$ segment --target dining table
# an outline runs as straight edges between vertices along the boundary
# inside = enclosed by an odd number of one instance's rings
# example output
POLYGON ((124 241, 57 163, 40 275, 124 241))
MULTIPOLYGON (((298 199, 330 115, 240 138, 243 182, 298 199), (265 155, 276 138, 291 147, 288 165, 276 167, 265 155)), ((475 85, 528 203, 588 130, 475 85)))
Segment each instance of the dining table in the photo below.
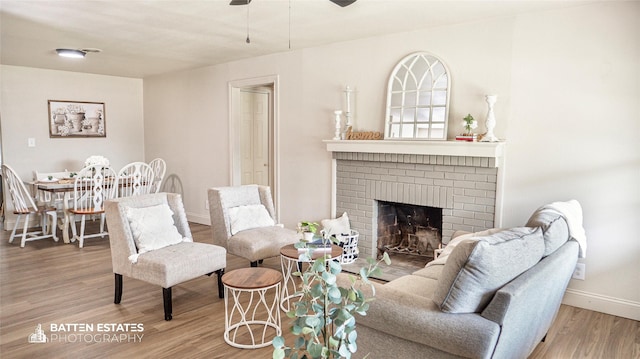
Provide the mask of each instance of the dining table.
MULTIPOLYGON (((63 211, 62 222, 60 226, 62 229, 62 235, 64 243, 70 243, 76 241, 70 234, 70 228, 73 216, 69 213, 70 204, 75 187, 75 178, 66 178, 60 179, 54 178, 51 180, 38 180, 29 183, 37 190, 48 192, 52 193, 51 200, 53 201, 56 196, 53 195, 63 193, 63 211)), ((127 187, 136 185, 133 181, 127 180, 125 176, 124 178, 117 178, 119 187, 127 187)), ((113 180, 111 177, 107 180, 113 180)), ((141 185, 147 185, 146 182, 141 185)), ((51 205, 55 205, 52 202, 51 205)))
MULTIPOLYGON (((56 194, 63 193, 63 203, 62 234, 64 243, 70 243, 76 240, 69 235, 70 228, 71 216, 69 212, 69 203, 71 199, 71 196, 74 191, 74 187, 75 181, 72 179, 60 179, 58 180, 41 180, 32 182, 32 185, 38 190, 49 192, 55 195, 56 194)), ((51 195, 52 200, 57 196, 51 195)))

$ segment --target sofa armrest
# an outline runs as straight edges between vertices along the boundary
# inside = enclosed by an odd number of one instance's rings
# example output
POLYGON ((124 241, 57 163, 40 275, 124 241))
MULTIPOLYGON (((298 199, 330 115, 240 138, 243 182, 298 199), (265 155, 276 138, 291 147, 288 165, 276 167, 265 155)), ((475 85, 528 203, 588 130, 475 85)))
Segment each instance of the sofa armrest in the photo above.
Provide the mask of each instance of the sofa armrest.
MULTIPOLYGON (((390 335, 412 341, 450 353, 461 356, 473 358, 478 357, 482 358, 490 357, 496 344, 500 331, 499 325, 477 314, 450 314, 442 312, 431 299, 395 289, 374 282, 376 296, 371 304, 366 316, 359 316, 355 319, 359 325, 365 326, 390 335)), ((347 274, 340 274, 338 278, 339 286, 348 287, 350 283, 347 274)), ((370 286, 360 283, 356 283, 369 299, 373 296, 370 286)))

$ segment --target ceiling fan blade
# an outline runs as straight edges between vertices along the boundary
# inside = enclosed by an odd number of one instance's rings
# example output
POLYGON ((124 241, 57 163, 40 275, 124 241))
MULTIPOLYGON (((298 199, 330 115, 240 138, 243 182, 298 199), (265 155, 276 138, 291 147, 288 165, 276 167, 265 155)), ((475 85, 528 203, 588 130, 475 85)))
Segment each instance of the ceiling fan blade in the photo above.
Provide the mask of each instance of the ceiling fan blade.
POLYGON ((251 1, 252 0, 232 0, 229 5, 248 5, 251 1))
POLYGON ((345 7, 354 3, 357 0, 329 0, 332 2, 342 7, 345 7))

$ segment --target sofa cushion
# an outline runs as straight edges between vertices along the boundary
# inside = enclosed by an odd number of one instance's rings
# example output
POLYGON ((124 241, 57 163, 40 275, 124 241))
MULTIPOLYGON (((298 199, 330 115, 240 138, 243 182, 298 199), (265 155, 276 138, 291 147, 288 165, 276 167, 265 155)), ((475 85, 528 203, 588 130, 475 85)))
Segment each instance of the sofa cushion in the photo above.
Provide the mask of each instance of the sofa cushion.
POLYGON ((459 243, 449 256, 442 271, 433 299, 442 311, 450 313, 477 313, 483 310, 498 289, 537 263, 542 257, 544 250, 544 242, 541 228, 522 227, 505 230, 485 237, 477 237, 472 240, 466 240, 459 243))
POLYGON ((349 220, 348 216, 345 211, 342 216, 335 219, 325 219, 321 221, 323 228, 327 236, 335 235, 338 236, 342 234, 348 235, 351 233, 351 229, 349 220))
POLYGON ((417 276, 438 280, 444 267, 444 264, 440 264, 438 265, 433 265, 423 268, 412 273, 412 275, 417 276))
POLYGON ((529 219, 526 225, 528 227, 539 227, 542 229, 545 246, 545 250, 543 256, 546 256, 552 253, 565 243, 569 238, 569 231, 567 223, 560 213, 538 209, 532 215, 529 219))
POLYGON ((385 284, 384 286, 390 288, 403 292, 418 296, 423 297, 427 300, 432 297, 437 287, 438 283, 437 279, 427 278, 422 276, 412 275, 404 275, 385 284))

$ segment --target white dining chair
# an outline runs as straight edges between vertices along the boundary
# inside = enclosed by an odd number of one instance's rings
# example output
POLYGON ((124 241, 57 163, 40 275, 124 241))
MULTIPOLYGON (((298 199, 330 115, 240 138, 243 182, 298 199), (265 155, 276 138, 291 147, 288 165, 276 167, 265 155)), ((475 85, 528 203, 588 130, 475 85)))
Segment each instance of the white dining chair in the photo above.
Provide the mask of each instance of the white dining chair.
POLYGON ((142 162, 133 162, 124 166, 118 173, 119 187, 119 197, 127 197, 152 193, 154 178, 155 176, 152 167, 146 163, 142 162))
POLYGON ((155 177, 153 184, 152 193, 159 193, 160 191, 163 179, 166 173, 166 162, 161 158, 156 158, 149 162, 149 164, 153 169, 155 177))
POLYGON ((73 208, 69 208, 70 222, 74 240, 78 240, 80 248, 83 248, 85 238, 103 237, 109 233, 105 229, 104 201, 117 197, 118 180, 117 173, 110 167, 105 167, 101 165, 94 165, 83 168, 78 174, 74 182, 73 203, 73 208), (98 233, 87 235, 85 233, 85 228, 86 216, 100 215, 100 228, 98 233), (81 216, 80 227, 80 233, 78 234, 76 229, 75 216, 81 216))
POLYGON ((56 234, 57 224, 57 215, 55 207, 44 205, 37 205, 23 182, 9 165, 3 164, 2 171, 4 179, 7 184, 10 195, 14 208, 14 212, 17 216, 16 222, 10 236, 9 243, 12 243, 16 235, 16 230, 20 224, 20 220, 24 215, 24 226, 21 235, 21 247, 24 247, 26 242, 36 240, 48 238, 52 238, 56 241, 59 241, 56 234), (29 232, 29 219, 32 214, 41 216, 40 221, 40 230, 29 232))

